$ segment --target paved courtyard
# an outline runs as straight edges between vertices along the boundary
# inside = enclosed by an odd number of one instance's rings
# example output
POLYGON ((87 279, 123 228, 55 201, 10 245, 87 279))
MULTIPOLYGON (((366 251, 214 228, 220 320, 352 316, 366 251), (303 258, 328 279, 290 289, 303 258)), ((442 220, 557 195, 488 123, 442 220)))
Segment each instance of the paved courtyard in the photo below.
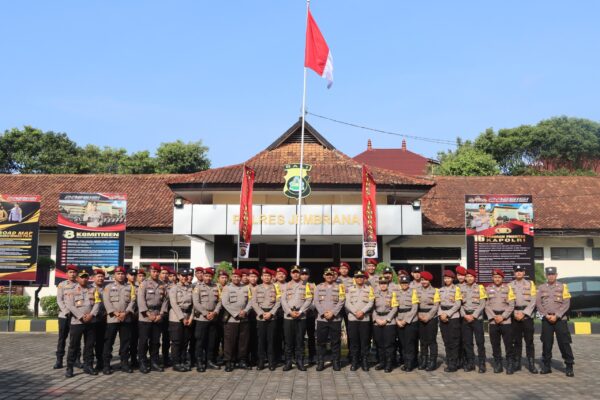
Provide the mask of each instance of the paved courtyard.
MULTIPOLYGON (((568 378, 562 373, 563 363, 555 362, 553 366, 560 369, 549 375, 532 375, 524 370, 511 376, 488 372, 484 374, 459 372, 451 374, 443 372, 443 367, 432 373, 420 371, 406 373, 396 369, 390 375, 373 369, 369 372, 351 372, 347 366, 340 372, 334 372, 329 368, 319 373, 312 367, 307 372, 289 371, 237 371, 228 374, 222 371, 176 373, 172 371, 144 375, 138 372, 127 374, 117 372, 109 376, 89 376, 76 369, 76 377, 69 379, 64 378, 64 370, 53 370, 56 334, 37 334, 1 333, 0 338, 0 399, 103 399, 212 399, 216 400, 235 399, 257 400, 262 399, 402 399, 528 399, 597 399, 597 382, 600 365, 600 335, 586 336, 574 336, 575 378, 568 378)), ((536 346, 542 347, 537 337, 536 346)), ((487 342, 489 355, 491 351, 487 342)))

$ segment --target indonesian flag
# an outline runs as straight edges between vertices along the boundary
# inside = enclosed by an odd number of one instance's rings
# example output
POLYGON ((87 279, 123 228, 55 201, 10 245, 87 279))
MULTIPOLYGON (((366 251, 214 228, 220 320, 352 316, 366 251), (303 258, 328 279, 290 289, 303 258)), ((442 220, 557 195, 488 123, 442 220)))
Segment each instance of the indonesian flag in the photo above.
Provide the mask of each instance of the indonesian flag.
POLYGON ((327 87, 330 88, 333 82, 333 60, 331 52, 312 15, 309 9, 307 20, 305 59, 305 66, 313 70, 322 77, 327 79, 328 83, 327 87))

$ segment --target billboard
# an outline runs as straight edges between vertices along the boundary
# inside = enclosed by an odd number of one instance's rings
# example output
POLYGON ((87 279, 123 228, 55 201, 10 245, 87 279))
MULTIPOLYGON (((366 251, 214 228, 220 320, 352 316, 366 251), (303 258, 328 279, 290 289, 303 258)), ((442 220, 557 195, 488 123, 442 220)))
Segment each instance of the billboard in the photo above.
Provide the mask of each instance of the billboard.
POLYGON ((478 281, 485 284, 492 282, 492 270, 501 268, 508 276, 512 276, 514 266, 518 265, 526 267, 526 276, 531 278, 535 276, 534 261, 534 225, 532 195, 499 195, 486 194, 482 195, 465 195, 465 224, 467 247, 467 266, 476 270, 478 274, 478 281))
POLYGON ((85 269, 103 268, 110 274, 116 266, 123 265, 126 222, 127 202, 125 194, 102 193, 61 193, 59 199, 59 208, 57 236, 56 284, 66 278, 66 266, 72 264, 85 269))
POLYGON ((34 195, 12 195, 0 194, 0 281, 32 282, 36 281, 39 226, 40 212, 40 196, 34 195))

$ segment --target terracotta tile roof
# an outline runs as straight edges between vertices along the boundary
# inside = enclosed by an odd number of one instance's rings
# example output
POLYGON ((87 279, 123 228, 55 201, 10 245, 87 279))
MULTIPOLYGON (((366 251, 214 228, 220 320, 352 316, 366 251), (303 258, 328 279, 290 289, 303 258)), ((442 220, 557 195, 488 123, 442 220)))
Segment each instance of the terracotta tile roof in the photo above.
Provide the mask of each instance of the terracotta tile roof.
POLYGON ((128 229, 170 230, 172 226, 173 210, 173 194, 167 185, 167 181, 173 179, 176 175, 12 175, 0 174, 0 190, 6 194, 33 194, 42 196, 41 207, 41 228, 55 228, 57 220, 59 192, 101 192, 126 193, 128 197, 127 224, 128 229))
POLYGON ((405 174, 417 176, 422 176, 427 175, 429 159, 418 154, 405 149, 396 149, 398 148, 384 149, 370 148, 354 157, 355 161, 366 164, 370 166, 382 168, 401 172, 405 174))
POLYGON ((464 194, 529 194, 533 195, 534 221, 536 229, 557 230, 600 230, 600 178, 568 176, 560 177, 517 177, 496 176, 492 177, 435 177, 436 185, 422 198, 423 230, 441 230, 464 229, 464 194))

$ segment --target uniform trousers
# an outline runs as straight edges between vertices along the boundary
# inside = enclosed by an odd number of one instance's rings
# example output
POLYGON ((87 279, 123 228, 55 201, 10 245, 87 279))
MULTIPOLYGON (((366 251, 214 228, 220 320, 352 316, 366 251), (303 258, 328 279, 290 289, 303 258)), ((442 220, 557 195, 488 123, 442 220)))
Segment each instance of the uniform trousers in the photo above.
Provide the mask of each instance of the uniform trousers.
POLYGON ((494 359, 500 358, 502 357, 501 340, 504 344, 507 359, 512 360, 513 358, 512 333, 512 329, 511 324, 489 324, 489 331, 490 341, 492 346, 492 350, 494 359))
POLYGON ((316 326, 317 356, 322 360, 326 352, 327 343, 329 342, 331 346, 332 357, 334 361, 339 361, 341 354, 341 320, 337 321, 317 321, 316 326))
POLYGON ((304 353, 304 338, 307 328, 307 320, 298 318, 299 319, 285 319, 284 322, 285 350, 285 354, 286 360, 291 360, 295 357, 298 359, 303 357, 304 353))
POLYGON ((522 320, 518 321, 513 318, 511 322, 512 330, 512 335, 515 359, 520 360, 522 356, 523 339, 525 341, 526 353, 527 358, 535 358, 534 341, 534 320, 526 316, 522 320))
POLYGON ((139 337, 138 344, 138 356, 140 360, 147 360, 147 354, 149 351, 152 362, 159 362, 159 356, 160 338, 162 327, 161 323, 139 321, 138 324, 139 337))
POLYGON ((436 339, 437 335, 438 327, 438 318, 433 318, 426 322, 418 321, 419 327, 420 351, 421 351, 420 355, 424 357, 437 357, 438 353, 438 348, 436 339))
POLYGON ((560 320, 553 324, 544 319, 542 321, 542 330, 540 338, 543 344, 542 359, 545 364, 550 365, 552 357, 552 350, 554 342, 554 334, 556 338, 560 352, 565 364, 574 364, 574 358, 571 346, 572 341, 566 320, 560 320))
POLYGON ((169 333, 170 327, 167 315, 165 314, 162 319, 160 323, 161 343, 161 353, 163 362, 165 363, 169 360, 170 338, 169 333))
POLYGON ((461 333, 461 327, 459 318, 455 318, 453 319, 449 319, 448 322, 439 322, 447 360, 458 360, 459 352, 459 348, 461 333))
POLYGON ((309 359, 313 359, 316 354, 316 316, 314 315, 315 311, 311 311, 307 314, 306 321, 306 329, 307 343, 308 353, 309 359))
POLYGON ((62 359, 65 355, 66 342, 69 335, 71 318, 70 317, 64 318, 58 318, 58 339, 56 355, 57 357, 62 359))
POLYGON ((80 351, 82 336, 84 341, 84 347, 83 356, 84 364, 91 367, 93 364, 93 355, 95 339, 95 323, 86 323, 82 324, 74 324, 70 326, 69 347, 67 357, 67 367, 72 368, 80 351))
POLYGON ((347 329, 348 333, 348 339, 351 361, 354 362, 358 362, 361 360, 368 360, 369 352, 369 346, 371 338, 371 333, 372 323, 368 320, 363 321, 348 321, 348 325, 347 329))
POLYGON ((257 360, 260 361, 268 360, 270 365, 275 362, 275 334, 277 326, 277 321, 273 317, 269 320, 257 320, 256 322, 257 350, 257 360))
POLYGON ((397 335, 401 343, 402 351, 402 357, 406 366, 416 367, 417 363, 417 355, 415 351, 417 340, 418 342, 418 334, 419 326, 417 322, 413 322, 404 326, 403 328, 397 326, 397 335))
POLYGON ((251 365, 255 364, 257 360, 258 347, 257 326, 257 320, 255 312, 250 310, 248 317, 249 331, 249 343, 248 358, 251 365))
POLYGON ((138 360, 138 343, 139 337, 138 322, 138 318, 132 318, 131 327, 131 335, 129 348, 130 360, 131 364, 135 364, 138 360))
POLYGON ((94 345, 94 353, 96 361, 97 368, 103 368, 103 358, 104 340, 106 332, 107 326, 106 318, 102 318, 95 323, 95 337, 96 339, 94 345))
POLYGON ((244 320, 236 323, 228 322, 224 324, 224 362, 247 361, 248 352, 249 348, 250 332, 248 321, 244 320))
POLYGON ((462 333, 463 345, 467 359, 471 360, 475 360, 474 347, 474 339, 477 346, 477 352, 479 360, 485 360, 486 356, 484 337, 483 321, 479 319, 476 319, 469 323, 464 319, 461 326, 462 333))
POLYGON ((284 322, 283 314, 278 313, 277 317, 275 320, 276 324, 275 335, 274 342, 275 340, 275 357, 278 362, 283 359, 285 353, 283 328, 284 322))
MULTIPOLYGON (((189 343, 192 336, 192 326, 184 326, 183 322, 175 322, 169 321, 168 323, 171 348, 171 357, 174 365, 178 365, 184 363, 187 357, 189 343)), ((163 358, 165 353, 163 352, 163 358)), ((163 339, 164 341, 164 334, 163 339)))
POLYGON ((204 364, 206 364, 209 359, 214 362, 216 362, 217 347, 218 345, 217 339, 219 322, 216 318, 211 321, 203 321, 195 320, 195 330, 194 334, 195 338, 195 355, 198 361, 204 364))
POLYGON ((388 325, 382 326, 374 325, 373 330, 373 337, 375 342, 377 346, 378 358, 380 364, 388 363, 392 363, 394 359, 395 355, 395 348, 396 328, 396 324, 392 325, 388 325))
MULTIPOLYGON (((130 354, 129 352, 132 326, 131 322, 120 322, 116 323, 107 323, 103 344, 103 358, 104 366, 106 367, 110 366, 110 362, 112 357, 113 346, 118 332, 120 341, 119 348, 119 354, 121 362, 128 362, 130 354)), ((102 341, 102 338, 98 337, 97 340, 98 342, 102 341)))

